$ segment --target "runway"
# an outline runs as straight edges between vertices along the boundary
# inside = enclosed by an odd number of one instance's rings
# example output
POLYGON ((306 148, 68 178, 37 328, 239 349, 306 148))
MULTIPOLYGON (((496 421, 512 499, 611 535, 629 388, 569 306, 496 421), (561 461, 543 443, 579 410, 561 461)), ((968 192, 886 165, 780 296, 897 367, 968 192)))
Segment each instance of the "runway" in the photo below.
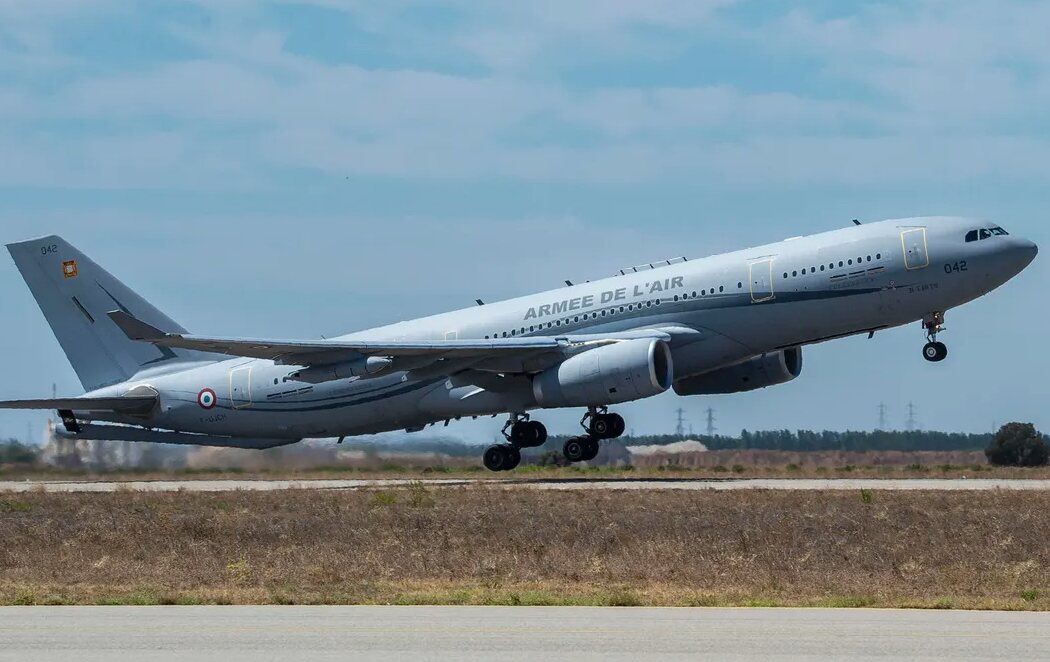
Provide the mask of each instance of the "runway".
POLYGON ((934 611, 649 609, 374 607, 217 607, 195 608, 0 608, 0 660, 31 662, 39 660, 169 660, 230 661, 367 659, 372 660, 624 660, 648 659, 793 660, 1042 660, 1050 649, 1050 614, 934 611))
POLYGON ((557 490, 577 491, 588 490, 681 490, 689 491, 776 490, 816 491, 841 490, 940 491, 1037 491, 1050 490, 1050 480, 986 479, 728 479, 724 480, 638 479, 582 479, 576 479, 350 480, 172 480, 113 482, 73 481, 0 481, 0 493, 24 493, 29 492, 76 493, 133 491, 138 492, 192 492, 391 489, 420 485, 430 488, 480 486, 510 489, 557 490))

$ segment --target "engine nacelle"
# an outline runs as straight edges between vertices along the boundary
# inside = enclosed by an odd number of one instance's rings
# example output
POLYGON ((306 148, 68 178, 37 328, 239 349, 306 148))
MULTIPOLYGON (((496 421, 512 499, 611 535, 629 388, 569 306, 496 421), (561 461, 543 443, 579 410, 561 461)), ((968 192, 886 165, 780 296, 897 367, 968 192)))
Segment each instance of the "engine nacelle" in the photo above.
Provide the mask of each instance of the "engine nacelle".
POLYGON ((674 391, 681 396, 727 394, 751 391, 789 382, 797 378, 801 373, 803 365, 801 348, 790 349, 763 355, 733 366, 681 380, 674 384, 674 391))
POLYGON ((543 407, 583 407, 611 405, 658 395, 667 391, 673 383, 673 361, 670 349, 665 342, 651 339, 639 339, 620 342, 590 350, 572 357, 560 364, 536 376, 533 381, 533 392, 538 404, 543 407))

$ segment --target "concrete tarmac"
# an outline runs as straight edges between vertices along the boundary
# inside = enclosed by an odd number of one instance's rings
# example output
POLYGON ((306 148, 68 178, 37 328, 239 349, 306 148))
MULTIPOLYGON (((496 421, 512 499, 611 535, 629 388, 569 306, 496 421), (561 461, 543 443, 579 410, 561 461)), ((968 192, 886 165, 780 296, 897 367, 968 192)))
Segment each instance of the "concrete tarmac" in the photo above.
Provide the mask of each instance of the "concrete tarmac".
POLYGON ((692 480, 670 479, 509 479, 480 480, 230 480, 171 480, 114 482, 72 481, 0 481, 0 493, 50 492, 63 493, 134 491, 145 492, 191 492, 388 489, 420 484, 426 487, 453 487, 481 485, 511 489, 560 490, 719 490, 790 490, 813 491, 841 490, 944 491, 1039 491, 1050 490, 1050 480, 998 479, 760 479, 692 480))
POLYGON ((1050 614, 930 611, 521 608, 243 607, 133 608, 0 608, 0 661, 76 660, 84 662, 107 660, 165 661, 190 659, 202 662, 261 662, 272 660, 410 660, 414 662, 474 659, 489 660, 779 660, 1046 660, 1050 654, 1050 614))

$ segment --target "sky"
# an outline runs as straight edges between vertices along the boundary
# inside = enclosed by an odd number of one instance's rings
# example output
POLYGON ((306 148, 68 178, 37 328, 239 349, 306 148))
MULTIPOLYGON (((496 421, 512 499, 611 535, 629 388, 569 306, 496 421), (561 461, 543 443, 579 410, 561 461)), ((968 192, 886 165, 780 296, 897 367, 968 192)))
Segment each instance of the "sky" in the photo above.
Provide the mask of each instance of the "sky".
MULTIPOLYGON (((59 232, 188 328, 198 333, 308 338, 341 333, 556 287, 565 279, 599 279, 623 267, 676 256, 699 257, 866 221, 940 213, 984 217, 1045 245, 1050 244, 1050 3, 1021 0, 935 0, 867 2, 836 0, 548 0, 493 2, 457 0, 224 0, 220 1, 0 0, 0 243, 59 232)), ((682 399, 669 395, 619 408, 636 434, 671 432, 678 407, 699 433, 708 407, 715 409, 718 429, 870 429, 878 424, 878 404, 886 403, 891 427, 902 427, 911 401, 924 428, 981 433, 1008 420, 1032 421, 1050 431, 1050 361, 1041 341, 1050 318, 1046 302, 1047 269, 1043 258, 1006 288, 948 315, 949 362, 925 364, 920 325, 807 348, 803 377, 788 385, 749 394, 682 399)), ((77 393, 80 386, 8 257, 0 254, 1 399, 77 393)), ((0 414, 0 438, 43 429, 41 414, 0 414)), ((448 433, 472 440, 492 439, 499 422, 456 423, 448 433)), ((540 415, 554 432, 571 432, 581 411, 540 415)))

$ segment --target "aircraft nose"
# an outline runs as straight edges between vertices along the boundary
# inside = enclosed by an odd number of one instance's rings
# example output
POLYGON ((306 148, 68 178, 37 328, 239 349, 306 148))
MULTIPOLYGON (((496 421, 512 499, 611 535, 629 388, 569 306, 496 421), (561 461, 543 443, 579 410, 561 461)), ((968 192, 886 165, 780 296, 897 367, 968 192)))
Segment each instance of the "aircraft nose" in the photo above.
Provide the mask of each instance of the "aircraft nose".
POLYGON ((1011 238, 1009 253, 1011 257, 1011 261, 1015 263, 1018 273, 1028 267, 1035 259, 1039 251, 1038 246, 1032 241, 1021 238, 1011 238))
POLYGON ((1032 241, 1025 239, 1018 240, 1018 251, 1022 256, 1023 258, 1027 260, 1026 264, 1030 264, 1035 259, 1038 254, 1039 250, 1038 246, 1032 241))

